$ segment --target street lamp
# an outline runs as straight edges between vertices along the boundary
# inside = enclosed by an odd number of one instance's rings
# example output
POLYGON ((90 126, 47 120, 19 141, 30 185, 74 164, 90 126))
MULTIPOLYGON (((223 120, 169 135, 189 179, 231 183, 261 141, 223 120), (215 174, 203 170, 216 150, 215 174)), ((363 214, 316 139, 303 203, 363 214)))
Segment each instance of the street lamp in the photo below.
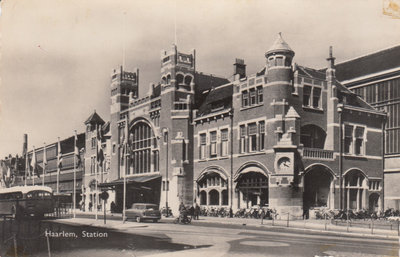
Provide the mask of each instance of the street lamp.
POLYGON ((168 162, 169 155, 168 157, 169 152, 168 145, 169 147, 168 138, 168 128, 164 128, 162 129, 163 137, 163 144, 166 145, 166 180, 165 184, 166 198, 166 204, 165 202, 166 208, 166 217, 169 217, 168 197, 169 186, 168 173, 168 168, 169 160, 168 162))

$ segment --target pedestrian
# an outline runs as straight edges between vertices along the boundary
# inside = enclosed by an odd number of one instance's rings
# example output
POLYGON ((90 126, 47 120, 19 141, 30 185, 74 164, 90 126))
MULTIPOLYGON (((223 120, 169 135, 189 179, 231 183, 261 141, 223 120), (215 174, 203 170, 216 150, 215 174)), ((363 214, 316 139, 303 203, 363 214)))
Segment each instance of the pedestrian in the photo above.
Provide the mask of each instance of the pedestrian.
POLYGON ((197 220, 199 220, 200 208, 200 207, 196 202, 195 207, 194 214, 194 218, 197 220))
POLYGON ((89 205, 89 212, 93 211, 92 210, 93 204, 90 200, 89 205))
POLYGON ((116 208, 116 205, 114 201, 112 201, 110 205, 111 213, 114 213, 116 208))

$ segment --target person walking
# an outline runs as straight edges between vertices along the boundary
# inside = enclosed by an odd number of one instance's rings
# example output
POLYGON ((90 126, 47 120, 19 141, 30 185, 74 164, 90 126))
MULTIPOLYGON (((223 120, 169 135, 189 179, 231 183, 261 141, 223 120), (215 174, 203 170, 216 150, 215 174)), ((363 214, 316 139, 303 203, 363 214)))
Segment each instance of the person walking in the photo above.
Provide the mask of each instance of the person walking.
POLYGON ((199 220, 200 208, 200 207, 196 202, 194 209, 194 218, 195 220, 199 220))

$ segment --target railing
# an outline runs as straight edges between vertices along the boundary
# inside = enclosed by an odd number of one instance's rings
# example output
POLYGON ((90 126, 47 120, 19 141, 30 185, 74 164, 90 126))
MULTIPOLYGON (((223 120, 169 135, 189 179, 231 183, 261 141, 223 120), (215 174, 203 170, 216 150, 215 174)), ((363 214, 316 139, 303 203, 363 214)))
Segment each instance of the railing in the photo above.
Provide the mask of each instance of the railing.
POLYGON ((303 151, 303 158, 316 159, 333 160, 333 151, 329 150, 325 150, 316 148, 304 148, 303 151))

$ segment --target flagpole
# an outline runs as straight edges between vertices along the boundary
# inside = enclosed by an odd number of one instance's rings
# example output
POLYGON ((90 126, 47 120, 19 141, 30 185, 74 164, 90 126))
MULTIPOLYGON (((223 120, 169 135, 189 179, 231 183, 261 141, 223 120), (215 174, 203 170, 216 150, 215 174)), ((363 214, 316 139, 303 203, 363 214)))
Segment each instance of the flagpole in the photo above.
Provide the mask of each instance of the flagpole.
POLYGON ((79 154, 79 150, 77 154, 76 152, 77 144, 76 146, 77 137, 77 133, 75 129, 74 134, 74 165, 73 182, 73 218, 76 218, 76 155, 79 154))
POLYGON ((35 153, 35 148, 33 145, 33 153, 31 162, 35 163, 33 164, 35 165, 31 167, 33 167, 32 178, 32 185, 36 185, 35 184, 34 180, 35 182, 34 175, 35 177, 35 172, 36 160, 33 159, 36 158, 35 153))
POLYGON ((128 112, 125 117, 124 140, 123 144, 124 164, 125 167, 123 177, 123 219, 123 223, 125 222, 126 216, 126 198, 127 184, 126 178, 128 166, 127 163, 128 157, 127 152, 128 138, 128 112))
POLYGON ((25 170, 25 180, 24 185, 27 186, 28 172, 28 164, 29 166, 28 162, 29 164, 28 156, 28 152, 26 149, 25 158, 26 158, 25 165, 26 165, 25 170))
POLYGON ((95 153, 96 151, 95 158, 95 218, 97 221, 98 217, 98 196, 99 198, 98 189, 98 153, 98 124, 96 124, 96 134, 95 132, 96 138, 96 148, 95 153))
POLYGON ((45 182, 45 170, 47 162, 46 149, 46 143, 44 142, 43 156, 43 160, 42 161, 43 167, 42 182, 42 186, 44 186, 45 182))
POLYGON ((56 190, 58 195, 59 193, 59 182, 60 166, 61 149, 60 144, 60 139, 58 136, 58 151, 57 155, 58 153, 57 160, 57 172, 56 185, 57 189, 56 190))

